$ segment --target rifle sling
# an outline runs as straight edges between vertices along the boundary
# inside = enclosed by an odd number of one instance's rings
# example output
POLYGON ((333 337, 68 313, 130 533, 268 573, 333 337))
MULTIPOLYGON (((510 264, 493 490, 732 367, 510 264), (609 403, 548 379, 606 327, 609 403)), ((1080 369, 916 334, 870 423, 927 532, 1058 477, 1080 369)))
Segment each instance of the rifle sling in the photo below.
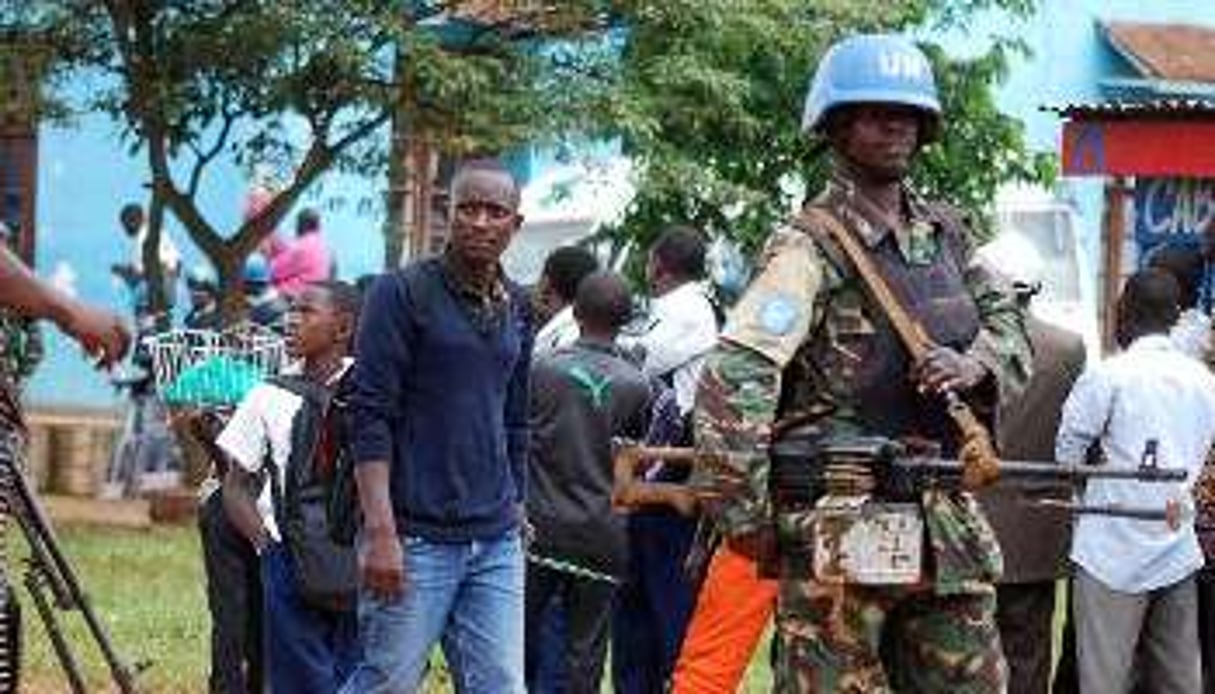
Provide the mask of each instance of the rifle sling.
POLYGON ((911 315, 890 287, 854 236, 830 213, 818 207, 805 207, 801 214, 794 219, 794 226, 818 240, 824 234, 834 245, 840 249, 855 269, 871 299, 875 301, 885 315, 908 350, 914 362, 919 360, 934 344, 921 323, 911 315))

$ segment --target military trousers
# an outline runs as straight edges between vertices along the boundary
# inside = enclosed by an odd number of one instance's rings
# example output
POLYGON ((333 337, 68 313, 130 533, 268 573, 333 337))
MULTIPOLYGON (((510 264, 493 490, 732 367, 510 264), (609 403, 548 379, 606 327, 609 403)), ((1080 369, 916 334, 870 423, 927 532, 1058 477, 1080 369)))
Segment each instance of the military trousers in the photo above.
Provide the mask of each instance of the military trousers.
POLYGON ((994 586, 979 583, 963 594, 938 595, 931 585, 893 586, 828 585, 809 580, 781 580, 776 626, 774 691, 783 694, 946 694, 1000 694, 1007 689, 1007 672, 995 620, 996 598, 994 586))

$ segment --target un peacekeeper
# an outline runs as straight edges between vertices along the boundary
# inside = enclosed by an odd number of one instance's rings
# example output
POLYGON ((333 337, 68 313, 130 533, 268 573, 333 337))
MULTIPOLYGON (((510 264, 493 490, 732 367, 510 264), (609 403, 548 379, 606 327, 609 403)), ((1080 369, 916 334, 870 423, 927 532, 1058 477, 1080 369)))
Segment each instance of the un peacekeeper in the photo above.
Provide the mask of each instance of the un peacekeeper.
MULTIPOLYGON (((870 299, 850 263, 804 212, 771 236, 758 274, 737 305, 700 382, 696 418, 697 444, 711 450, 760 451, 782 424, 809 417, 827 434, 870 435, 935 442, 948 457, 958 454, 959 438, 945 410, 942 391, 951 390, 979 412, 989 412, 1028 380, 1031 359, 1020 310, 1006 283, 974 263, 967 229, 948 208, 917 196, 905 182, 914 155, 940 132, 940 108, 930 64, 914 44, 894 35, 861 35, 836 43, 821 61, 807 99, 803 124, 805 133, 825 138, 831 152, 831 182, 809 205, 827 214, 857 239, 889 285, 938 346, 914 364, 877 303, 870 299)), ((912 515, 922 518, 922 569, 917 578, 899 585, 818 582, 806 562, 779 561, 775 690, 779 692, 1002 692, 1007 678, 995 622, 995 582, 1001 571, 1001 558, 991 529, 969 492, 941 489, 909 493, 912 515)), ((759 555, 772 513, 767 486, 770 463, 765 455, 743 455, 725 459, 710 481, 729 491, 713 509, 733 547, 759 555)), ((815 508, 791 514, 775 513, 774 534, 782 547, 810 541, 815 508)))

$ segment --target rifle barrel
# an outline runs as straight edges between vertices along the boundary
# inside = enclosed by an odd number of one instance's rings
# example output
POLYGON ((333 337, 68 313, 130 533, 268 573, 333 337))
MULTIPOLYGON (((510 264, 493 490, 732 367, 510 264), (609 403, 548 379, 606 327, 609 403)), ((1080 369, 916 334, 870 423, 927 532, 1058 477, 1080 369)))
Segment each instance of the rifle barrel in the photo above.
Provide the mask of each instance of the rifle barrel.
POLYGON ((1090 515, 1098 515, 1145 520, 1152 520, 1173 523, 1178 520, 1180 511, 1174 511, 1168 507, 1160 508, 1133 507, 1116 504, 1105 504, 1097 505, 1077 503, 1061 500, 1047 499, 1033 501, 1033 505, 1056 508, 1075 514, 1090 515))
MULTIPOLYGON (((1148 482, 1173 482, 1184 481, 1189 474, 1185 469, 1147 466, 1132 468, 1116 468, 1099 465, 1075 464, 1014 460, 1001 460, 999 467, 1002 476, 1024 478, 1061 479, 1130 479, 1148 482)), ((894 464, 910 471, 921 470, 956 473, 961 471, 962 465, 957 461, 937 458, 919 457, 895 458, 894 464)))
MULTIPOLYGON (((885 445, 874 445, 871 440, 860 440, 854 445, 832 445, 820 447, 794 440, 779 442, 768 448, 754 451, 789 458, 812 458, 831 455, 854 456, 861 461, 882 460, 911 472, 935 472, 945 474, 961 474, 964 466, 957 460, 909 454, 899 445, 888 441, 885 445)), ((1132 468, 1117 468, 1106 465, 1068 464, 1046 461, 1012 460, 1000 459, 999 470, 1002 477, 1050 480, 1119 479, 1149 482, 1180 482, 1187 479, 1189 472, 1180 468, 1169 468, 1145 465, 1132 468)), ((677 447, 647 447, 618 442, 617 452, 630 451, 636 459, 659 460, 677 464, 695 465, 714 458, 728 458, 732 455, 745 454, 740 451, 719 451, 677 447)))

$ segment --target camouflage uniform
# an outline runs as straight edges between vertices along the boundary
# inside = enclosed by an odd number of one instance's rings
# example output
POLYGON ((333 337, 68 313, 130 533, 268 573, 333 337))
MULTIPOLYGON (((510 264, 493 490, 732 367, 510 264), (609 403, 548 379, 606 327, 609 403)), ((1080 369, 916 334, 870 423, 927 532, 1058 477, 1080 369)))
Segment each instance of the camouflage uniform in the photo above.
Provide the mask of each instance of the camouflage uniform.
MULTIPOLYGON (((837 247, 803 229, 783 226, 770 238, 757 276, 729 318, 720 347, 710 355, 698 396, 696 431, 698 445, 717 450, 761 450, 774 423, 812 416, 828 433, 923 437, 940 443, 946 455, 956 453, 954 434, 939 399, 919 396, 909 381, 907 353, 837 247)), ((934 490, 920 496, 926 535, 921 583, 901 586, 839 586, 816 582, 794 552, 781 556, 775 687, 779 692, 1002 691, 1006 677, 994 620, 994 583, 1002 568, 995 536, 969 493, 934 490)), ((904 197, 911 222, 903 233, 890 230, 872 204, 859 195, 843 172, 837 172, 825 193, 815 202, 857 235, 914 316, 921 321, 935 341, 978 359, 994 377, 963 397, 979 412, 992 412, 999 399, 1019 389, 1028 378, 1030 356, 1020 311, 1009 290, 971 260, 971 248, 960 222, 942 207, 929 205, 907 190, 904 197), (922 274, 910 297, 897 280, 902 272, 911 277, 922 274)), ((767 490, 768 458, 760 455, 733 457, 714 472, 712 482, 728 492, 719 508, 713 509, 728 536, 739 538, 762 536, 772 520, 767 490)), ((804 544, 814 512, 802 511, 774 518, 776 536, 804 544)))
POLYGON ((19 388, 32 376, 43 355, 42 335, 37 321, 6 310, 0 310, 0 372, 10 379, 19 388))
POLYGON ((8 528, 12 512, 10 504, 12 482, 10 476, 18 471, 25 473, 23 452, 27 443, 20 394, 23 384, 32 374, 42 356, 41 334, 35 321, 0 309, 0 454, 13 464, 0 464, 0 692, 19 691, 19 671, 22 643, 20 606, 16 598, 7 550, 8 528))

